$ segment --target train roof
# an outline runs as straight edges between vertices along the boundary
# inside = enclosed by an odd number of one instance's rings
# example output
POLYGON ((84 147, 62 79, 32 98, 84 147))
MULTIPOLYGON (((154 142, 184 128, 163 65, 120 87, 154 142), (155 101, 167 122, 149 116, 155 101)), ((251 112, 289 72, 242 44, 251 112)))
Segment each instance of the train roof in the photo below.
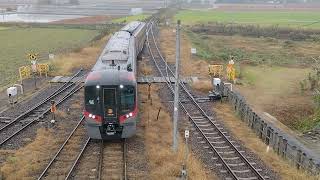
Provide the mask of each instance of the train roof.
POLYGON ((133 34, 143 22, 136 21, 132 21, 134 22, 131 22, 121 29, 121 31, 126 31, 130 33, 131 34, 133 34))
POLYGON ((87 77, 85 82, 85 86, 94 86, 98 84, 101 85, 136 85, 136 80, 135 76, 133 72, 129 72, 125 70, 106 70, 104 71, 93 71, 89 73, 87 77))
MULTIPOLYGON (((110 39, 104 49, 96 64, 95 65, 92 70, 95 71, 109 69, 114 69, 112 66, 112 60, 117 66, 126 65, 129 57, 129 51, 130 37, 131 37, 130 33, 123 31, 119 31, 114 34, 110 39)), ((123 68, 121 69, 125 68, 127 67, 121 67, 123 68)))

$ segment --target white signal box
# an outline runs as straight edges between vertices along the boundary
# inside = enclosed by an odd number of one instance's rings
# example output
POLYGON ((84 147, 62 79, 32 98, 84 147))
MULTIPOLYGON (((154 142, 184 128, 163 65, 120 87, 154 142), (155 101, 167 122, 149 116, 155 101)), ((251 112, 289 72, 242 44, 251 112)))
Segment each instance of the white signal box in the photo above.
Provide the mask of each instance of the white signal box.
POLYGON ((189 130, 185 130, 185 138, 189 138, 189 130))
POLYGON ((191 54, 195 55, 196 53, 197 55, 197 49, 195 48, 191 48, 191 54))
POLYGON ((54 54, 49 54, 49 59, 52 60, 56 57, 55 56, 54 54))
POLYGON ((13 97, 17 96, 17 87, 9 87, 7 90, 7 96, 9 97, 13 97))

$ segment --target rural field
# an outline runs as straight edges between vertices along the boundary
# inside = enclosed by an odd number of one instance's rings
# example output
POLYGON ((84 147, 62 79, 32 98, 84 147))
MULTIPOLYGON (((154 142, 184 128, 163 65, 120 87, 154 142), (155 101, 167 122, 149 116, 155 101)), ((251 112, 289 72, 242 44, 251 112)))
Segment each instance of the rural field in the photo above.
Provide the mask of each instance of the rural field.
POLYGON ((226 64, 229 60, 231 55, 235 57, 238 81, 235 87, 255 108, 261 112, 268 112, 290 128, 301 132, 305 132, 319 126, 320 120, 317 103, 315 100, 314 90, 320 86, 319 78, 313 67, 317 64, 315 60, 320 56, 320 42, 318 38, 320 25, 319 19, 320 15, 320 11, 312 11, 308 12, 304 11, 251 11, 247 12, 241 11, 232 12, 226 11, 216 11, 184 10, 177 13, 174 19, 181 19, 183 24, 190 25, 183 29, 185 35, 191 43, 193 47, 197 48, 197 58, 209 64, 226 64), (269 28, 275 25, 279 26, 275 28, 269 28))
POLYGON ((176 15, 175 19, 180 19, 183 24, 191 24, 215 22, 224 23, 249 24, 253 25, 268 26, 293 27, 291 28, 309 28, 316 29, 320 28, 320 22, 319 24, 320 15, 320 11, 221 11, 207 10, 203 11, 197 10, 185 10, 180 12, 176 15))
POLYGON ((55 53, 55 54, 77 49, 82 47, 86 45, 95 37, 99 35, 99 32, 94 30, 73 29, 57 28, 35 28, 7 27, 0 27, 0 73, 0 87, 3 87, 17 80, 18 76, 18 67, 25 65, 30 64, 29 60, 28 60, 26 55, 29 53, 37 53, 46 60, 49 53, 55 53))

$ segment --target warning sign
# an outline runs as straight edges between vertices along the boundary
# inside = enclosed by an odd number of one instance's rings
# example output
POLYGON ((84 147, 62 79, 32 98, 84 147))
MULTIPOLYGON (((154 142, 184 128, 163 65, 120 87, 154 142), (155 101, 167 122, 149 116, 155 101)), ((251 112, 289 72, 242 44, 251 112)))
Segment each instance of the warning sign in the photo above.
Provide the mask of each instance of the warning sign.
POLYGON ((223 65, 209 65, 208 68, 208 72, 210 76, 215 77, 221 77, 223 74, 223 65))
POLYGON ((34 53, 29 53, 27 56, 29 60, 34 61, 32 60, 37 60, 38 58, 38 54, 34 53))
POLYGON ((49 65, 47 64, 37 64, 37 68, 38 72, 40 75, 41 77, 44 73, 46 77, 47 77, 49 70, 49 65))
POLYGON ((29 66, 23 66, 19 68, 19 72, 20 78, 21 81, 30 77, 31 75, 31 67, 29 66))
POLYGON ((36 73, 40 75, 41 76, 45 75, 47 78, 49 70, 49 65, 47 64, 33 64, 30 66, 23 66, 19 68, 19 74, 21 83, 22 81, 23 80, 31 77, 32 73, 36 73))
POLYGON ((236 76, 236 71, 234 65, 234 63, 229 63, 227 67, 227 77, 229 81, 233 81, 234 83, 236 76))

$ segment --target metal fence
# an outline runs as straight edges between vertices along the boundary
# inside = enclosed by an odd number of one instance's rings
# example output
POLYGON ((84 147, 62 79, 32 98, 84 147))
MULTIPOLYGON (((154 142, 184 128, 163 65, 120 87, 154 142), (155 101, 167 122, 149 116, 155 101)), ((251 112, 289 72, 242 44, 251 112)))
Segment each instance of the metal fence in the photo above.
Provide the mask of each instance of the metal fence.
POLYGON ((240 117, 240 119, 248 125, 265 144, 273 148, 273 149, 278 155, 287 160, 293 165, 299 169, 303 169, 310 173, 315 174, 320 174, 320 158, 316 154, 306 147, 294 137, 277 126, 273 123, 269 121, 264 117, 262 115, 258 115, 247 102, 243 96, 237 92, 231 91, 229 86, 222 85, 222 89, 224 94, 233 107, 236 112, 240 117))

